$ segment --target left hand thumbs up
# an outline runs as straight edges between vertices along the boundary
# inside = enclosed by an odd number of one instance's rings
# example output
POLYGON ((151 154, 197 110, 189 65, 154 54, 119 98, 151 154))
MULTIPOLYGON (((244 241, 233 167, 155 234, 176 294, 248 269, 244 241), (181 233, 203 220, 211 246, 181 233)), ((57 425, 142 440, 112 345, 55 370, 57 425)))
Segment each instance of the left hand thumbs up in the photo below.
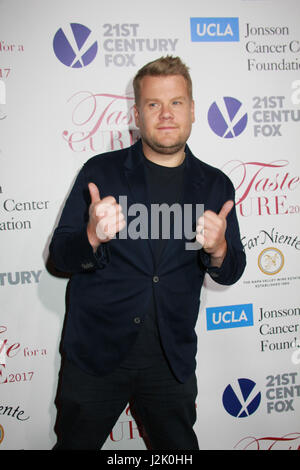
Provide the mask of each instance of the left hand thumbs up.
POLYGON ((225 202, 219 213, 219 217, 224 218, 226 219, 229 213, 233 207, 234 203, 232 200, 227 200, 229 201, 225 202))
POLYGON ((212 258, 217 258, 223 261, 227 248, 227 244, 225 238, 227 223, 226 219, 234 205, 233 200, 227 200, 224 204, 218 214, 209 210, 205 211, 201 217, 197 220, 196 235, 196 239, 202 246, 205 251, 210 254, 212 258))

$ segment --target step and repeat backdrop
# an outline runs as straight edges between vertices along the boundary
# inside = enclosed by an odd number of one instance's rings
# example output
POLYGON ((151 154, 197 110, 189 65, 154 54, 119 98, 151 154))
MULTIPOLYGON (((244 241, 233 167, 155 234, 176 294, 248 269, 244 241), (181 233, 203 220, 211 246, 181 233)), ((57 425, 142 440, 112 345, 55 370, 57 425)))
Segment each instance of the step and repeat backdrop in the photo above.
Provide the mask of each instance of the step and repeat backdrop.
MULTIPOLYGON (((300 4, 298 0, 221 0, 176 2, 172 0, 144 2, 136 0, 63 0, 41 1, 0 0, 0 238, 1 254, 0 277, 0 450, 51 449, 56 441, 54 429, 56 414, 55 399, 61 361, 59 350, 65 315, 68 277, 55 271, 48 258, 48 247, 67 195, 80 168, 86 160, 97 154, 126 147, 136 141, 138 134, 134 124, 132 78, 142 65, 163 55, 178 55, 191 69, 197 118, 188 144, 198 158, 223 170, 231 179, 236 189, 236 202, 242 240, 247 257, 247 267, 240 281, 232 287, 219 286, 210 278, 205 279, 197 325, 198 343, 197 367, 198 387, 196 430, 201 449, 276 450, 300 449, 300 228, 299 224, 300 206, 300 4)), ((104 449, 147 449, 128 405, 105 442, 104 449)))

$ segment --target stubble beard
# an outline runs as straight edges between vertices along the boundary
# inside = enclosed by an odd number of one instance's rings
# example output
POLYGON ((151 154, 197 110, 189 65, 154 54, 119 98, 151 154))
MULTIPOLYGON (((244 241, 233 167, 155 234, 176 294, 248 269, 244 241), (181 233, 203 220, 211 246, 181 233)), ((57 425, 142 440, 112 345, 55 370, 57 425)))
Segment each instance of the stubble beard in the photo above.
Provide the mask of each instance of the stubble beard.
POLYGON ((143 141, 154 151, 159 154, 166 155, 172 155, 184 150, 186 144, 186 140, 184 141, 180 140, 175 143, 171 145, 165 145, 155 140, 151 139, 151 140, 144 136, 141 136, 143 141))

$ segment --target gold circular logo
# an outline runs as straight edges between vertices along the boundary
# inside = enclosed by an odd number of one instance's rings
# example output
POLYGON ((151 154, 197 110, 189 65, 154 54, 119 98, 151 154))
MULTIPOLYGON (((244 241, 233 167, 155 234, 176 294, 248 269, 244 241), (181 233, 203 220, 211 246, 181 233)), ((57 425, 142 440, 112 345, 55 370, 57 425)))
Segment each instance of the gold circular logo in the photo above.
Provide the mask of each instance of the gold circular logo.
POLYGON ((263 250, 260 254, 258 258, 258 265, 261 271, 265 274, 270 275, 274 275, 278 273, 282 268, 284 264, 284 257, 282 252, 278 248, 270 247, 263 250))

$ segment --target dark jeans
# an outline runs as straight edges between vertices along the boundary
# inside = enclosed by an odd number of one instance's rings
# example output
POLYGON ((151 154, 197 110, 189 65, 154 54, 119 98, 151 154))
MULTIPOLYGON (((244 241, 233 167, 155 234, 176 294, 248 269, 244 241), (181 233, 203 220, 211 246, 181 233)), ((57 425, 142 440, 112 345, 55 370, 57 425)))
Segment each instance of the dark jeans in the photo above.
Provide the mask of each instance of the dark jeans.
POLYGON ((87 374, 70 362, 66 361, 63 369, 61 387, 58 396, 58 418, 57 427, 58 441, 53 450, 81 449, 86 450, 100 450, 123 410, 129 402, 133 416, 144 425, 150 444, 149 449, 164 450, 198 450, 197 438, 193 430, 193 426, 196 420, 196 407, 197 385, 195 374, 184 384, 178 382, 164 361, 155 366, 140 370, 125 369, 120 367, 107 376, 100 377, 87 374))

